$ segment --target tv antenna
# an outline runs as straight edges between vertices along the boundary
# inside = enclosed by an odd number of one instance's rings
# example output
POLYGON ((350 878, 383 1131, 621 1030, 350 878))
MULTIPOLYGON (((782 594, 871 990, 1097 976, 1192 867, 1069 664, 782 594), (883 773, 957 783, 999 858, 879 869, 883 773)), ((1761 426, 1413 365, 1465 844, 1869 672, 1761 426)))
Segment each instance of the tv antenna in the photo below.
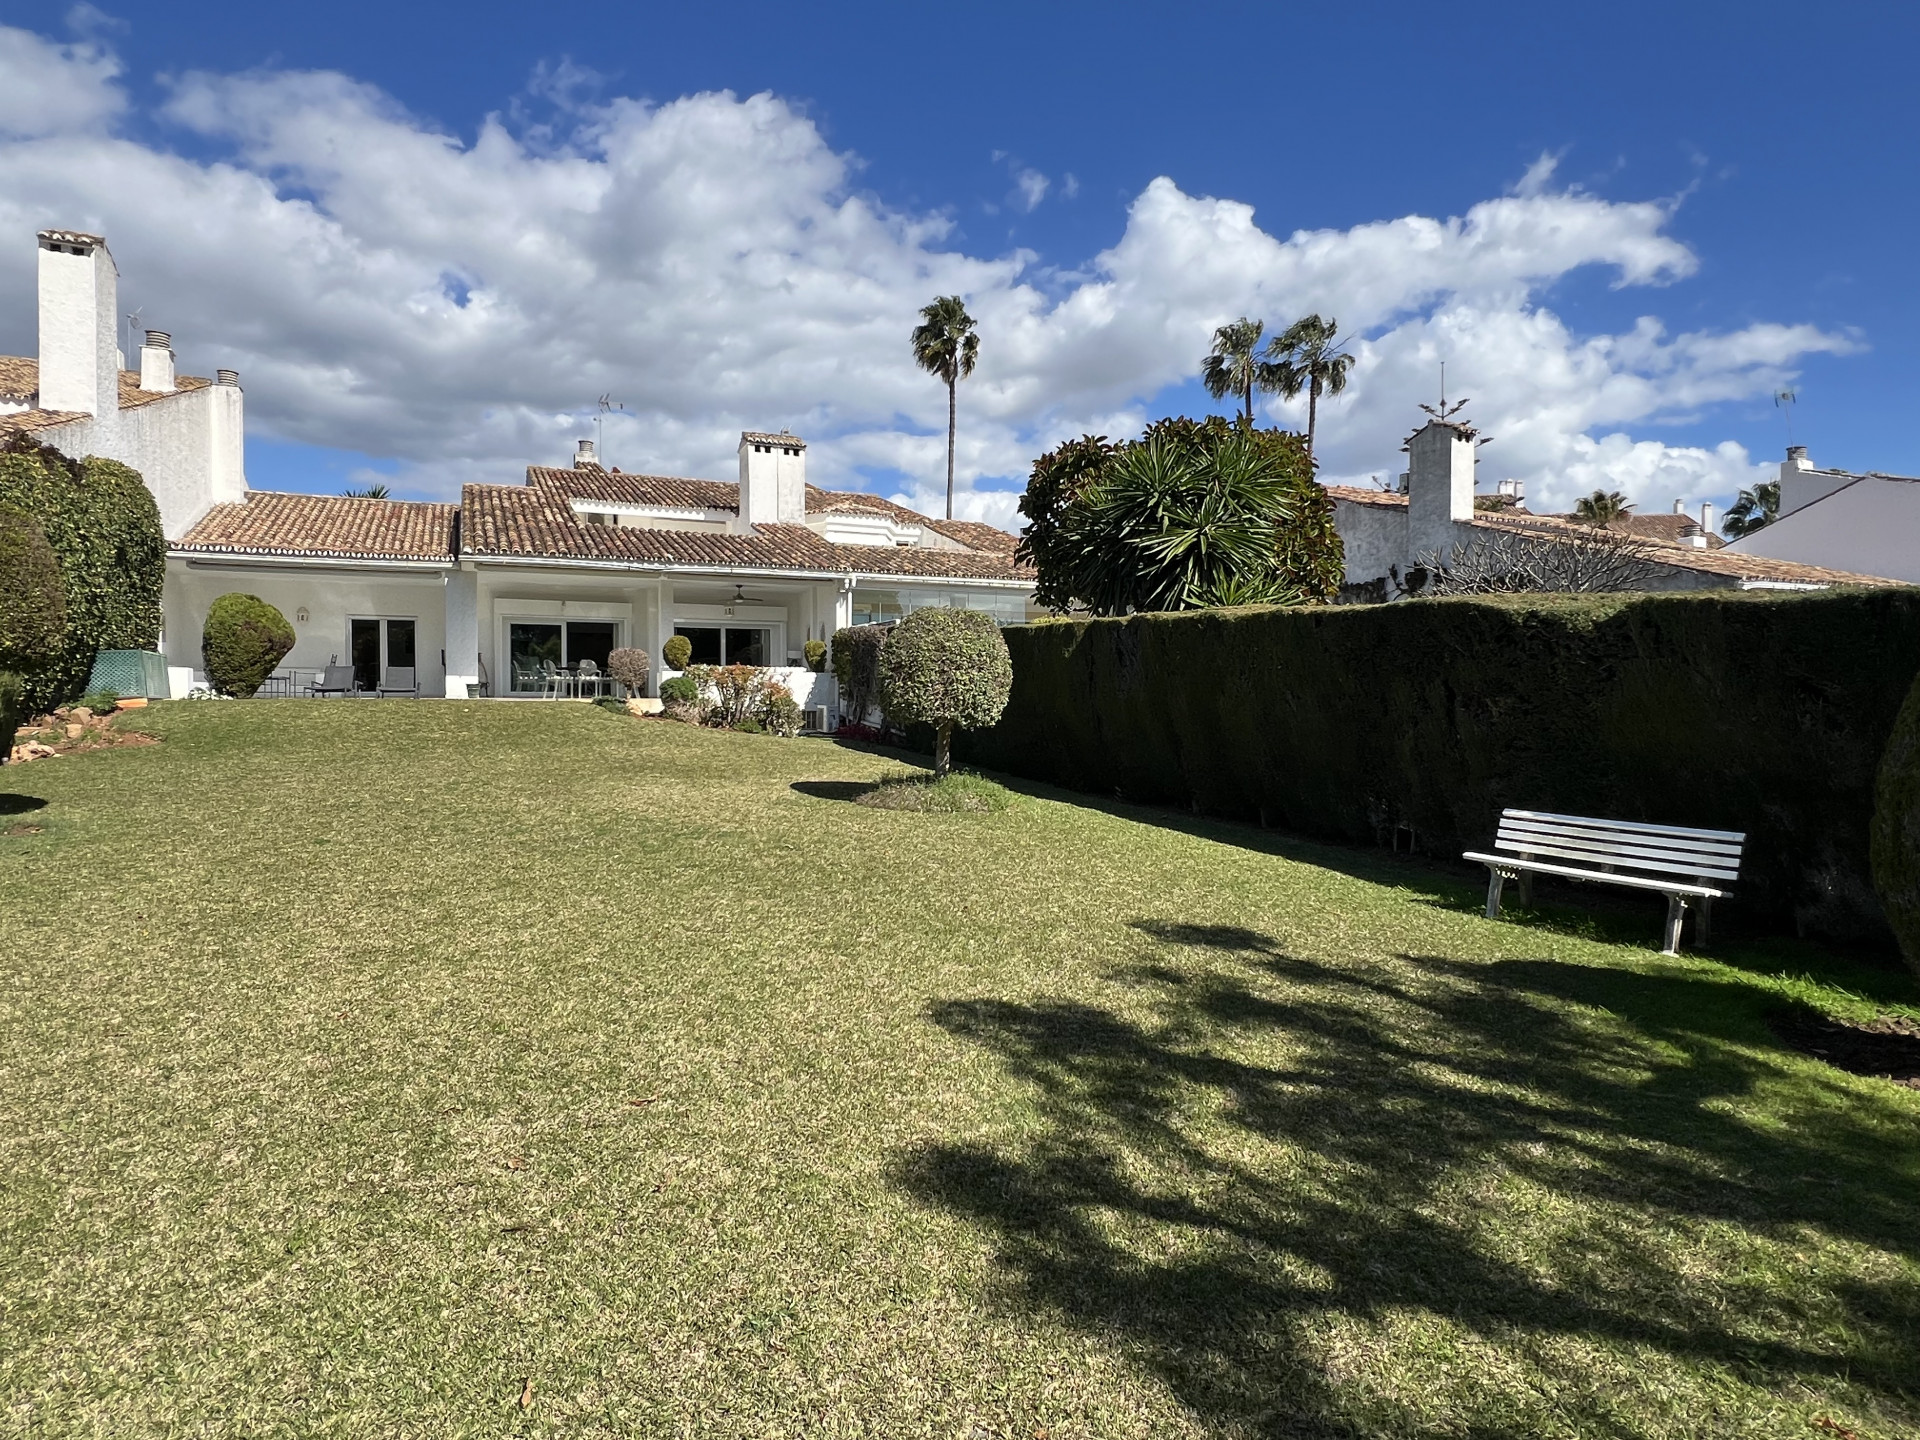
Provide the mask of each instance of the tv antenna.
POLYGON ((1783 409, 1786 413, 1787 438, 1789 447, 1793 445, 1792 419, 1793 407, 1797 401, 1797 393, 1789 388, 1775 393, 1773 400, 1776 407, 1783 409))
POLYGON ((143 306, 124 316, 127 327, 127 343, 123 358, 123 364, 126 357, 136 355, 138 347, 134 343, 135 336, 143 313, 143 306))
POLYGON ((1446 398, 1446 364, 1443 360, 1440 364, 1440 398, 1438 407, 1422 404, 1418 407, 1440 422, 1450 424, 1457 423, 1454 418, 1469 402, 1468 398, 1463 398, 1449 405, 1446 398))
POLYGON ((624 411, 624 403, 612 401, 609 392, 598 398, 595 420, 596 428, 596 447, 602 466, 608 465, 604 445, 604 424, 608 414, 617 411, 624 411))

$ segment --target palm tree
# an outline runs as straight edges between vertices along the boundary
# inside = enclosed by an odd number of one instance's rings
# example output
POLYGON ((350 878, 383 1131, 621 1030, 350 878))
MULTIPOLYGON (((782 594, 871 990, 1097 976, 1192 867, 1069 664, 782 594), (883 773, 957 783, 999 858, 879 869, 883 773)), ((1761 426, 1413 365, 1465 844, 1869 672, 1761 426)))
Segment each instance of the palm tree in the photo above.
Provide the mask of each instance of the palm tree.
POLYGON ((1211 396, 1219 400, 1231 394, 1244 398, 1244 419, 1249 426, 1252 422, 1251 396, 1255 387, 1272 389, 1271 377, 1258 359, 1256 351, 1264 328, 1263 322, 1244 317, 1215 329, 1211 351, 1202 361, 1202 381, 1211 396))
POLYGON ((1582 522, 1603 528, 1632 509, 1633 505, 1621 491, 1608 492, 1597 489, 1591 494, 1576 501, 1573 517, 1582 522))
POLYGON ((376 482, 363 488, 348 488, 342 494, 347 498, 389 499, 390 492, 386 484, 382 482, 376 482))
POLYGON ((954 469, 956 419, 956 388, 958 379, 970 376, 976 365, 979 344, 974 319, 967 312, 961 296, 941 296, 921 310, 922 323, 913 330, 911 340, 914 356, 920 367, 945 382, 949 393, 949 425, 947 455, 947 488, 946 519, 953 519, 954 469))
POLYGON ((1729 508, 1725 515, 1722 528, 1729 537, 1737 539, 1764 527, 1778 517, 1780 498, 1780 484, 1776 481, 1759 484, 1751 489, 1741 489, 1734 505, 1729 508))
POLYGON ((1306 388, 1309 398, 1309 421, 1307 431, 1307 455, 1311 463, 1317 425, 1317 403, 1322 394, 1332 396, 1342 393, 1355 358, 1337 348, 1337 321, 1311 314, 1295 322, 1268 344, 1266 372, 1272 376, 1269 387, 1291 400, 1306 388))

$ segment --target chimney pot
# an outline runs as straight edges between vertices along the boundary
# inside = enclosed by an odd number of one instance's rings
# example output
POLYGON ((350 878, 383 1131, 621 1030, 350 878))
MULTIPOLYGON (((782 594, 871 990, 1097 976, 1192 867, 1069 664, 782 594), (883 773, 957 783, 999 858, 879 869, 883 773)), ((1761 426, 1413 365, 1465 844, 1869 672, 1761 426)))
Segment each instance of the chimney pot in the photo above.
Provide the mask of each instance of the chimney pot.
POLYGON ((147 330, 144 344, 140 352, 140 390, 149 393, 170 393, 177 389, 174 358, 168 332, 157 330, 147 330))
POLYGON ((171 343, 169 332, 155 329, 149 329, 145 332, 146 336, 145 343, 147 347, 163 349, 170 349, 171 343))
POLYGON ((1677 497, 1673 502, 1673 513, 1677 515, 1683 515, 1686 513, 1684 501, 1677 497))
POLYGON ((1702 530, 1708 534, 1712 533, 1713 528, 1714 508, 1712 503, 1708 502, 1702 504, 1700 512, 1700 525, 1702 530))
POLYGON ((1801 445, 1795 445, 1787 447, 1787 463, 1794 468, 1807 469, 1812 468, 1808 456, 1808 447, 1801 445))
POLYGON ((596 455, 594 440, 582 439, 577 442, 576 454, 574 458, 574 468, 596 468, 600 465, 596 455))
POLYGON ((216 370, 215 384, 239 388, 240 382, 238 372, 232 369, 221 368, 216 370))

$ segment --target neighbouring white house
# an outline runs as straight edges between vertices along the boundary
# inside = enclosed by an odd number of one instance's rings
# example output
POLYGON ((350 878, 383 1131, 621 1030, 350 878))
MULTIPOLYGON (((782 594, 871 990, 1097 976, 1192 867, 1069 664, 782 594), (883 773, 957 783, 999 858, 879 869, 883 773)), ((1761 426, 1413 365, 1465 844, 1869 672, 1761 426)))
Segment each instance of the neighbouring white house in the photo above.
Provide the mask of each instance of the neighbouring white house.
POLYGON ((244 397, 234 370, 218 370, 214 379, 177 375, 169 334, 147 330, 136 369, 127 368, 119 347, 118 270, 103 236, 51 228, 38 233, 38 357, 0 356, 0 433, 24 431, 67 454, 115 459, 139 471, 157 500, 164 532, 171 541, 183 534, 214 504, 239 499, 244 493, 244 397))
POLYGON ((1729 543, 1728 549, 1737 554, 1868 572, 1920 584, 1920 479, 1873 472, 1861 474, 1813 467, 1805 446, 1791 446, 1780 468, 1778 517, 1760 529, 1729 543))
POLYGON ((150 331, 138 374, 122 369, 116 346, 117 273, 103 237, 53 229, 40 233, 40 357, 0 359, 0 431, 25 431, 69 454, 113 457, 141 471, 157 498, 169 546, 162 643, 177 694, 203 680, 200 639, 211 602, 230 591, 257 594, 292 621, 297 642, 284 663, 292 688, 333 662, 352 666, 360 688, 373 691, 395 670, 410 671, 421 695, 535 696, 548 692, 543 666, 606 665, 611 650, 638 646, 653 658, 656 689, 666 639, 686 635, 697 663, 747 663, 779 669, 805 708, 832 710, 832 680, 803 669, 804 644, 848 625, 890 620, 929 606, 976 609, 1009 623, 1034 615, 1032 569, 1015 561, 1015 537, 985 524, 934 519, 867 493, 824 491, 806 483, 806 441, 787 433, 743 432, 737 448, 737 481, 631 474, 603 467, 585 439, 569 467, 529 466, 523 485, 467 484, 457 504, 252 491, 244 479, 241 390, 230 371, 212 381, 176 376, 167 336, 150 331))
MULTIPOLYGON (((1445 560, 1480 538, 1509 534, 1550 541, 1579 540, 1592 531, 1567 517, 1530 514, 1515 502, 1518 494, 1476 497, 1477 431, 1466 423, 1433 419, 1404 443, 1410 461, 1397 491, 1328 486, 1345 552, 1345 587, 1349 598, 1391 599, 1412 573, 1439 558, 1445 560)), ((1853 584, 1882 585, 1920 579, 1920 565, 1910 553, 1904 568, 1851 556, 1848 562, 1750 549, 1741 543, 1721 545, 1711 531, 1711 510, 1706 509, 1697 524, 1689 515, 1623 516, 1608 528, 1645 540, 1651 569, 1642 584, 1648 590, 1729 589, 1816 589, 1853 584)), ((1920 501, 1920 482, 1906 482, 1920 501)))

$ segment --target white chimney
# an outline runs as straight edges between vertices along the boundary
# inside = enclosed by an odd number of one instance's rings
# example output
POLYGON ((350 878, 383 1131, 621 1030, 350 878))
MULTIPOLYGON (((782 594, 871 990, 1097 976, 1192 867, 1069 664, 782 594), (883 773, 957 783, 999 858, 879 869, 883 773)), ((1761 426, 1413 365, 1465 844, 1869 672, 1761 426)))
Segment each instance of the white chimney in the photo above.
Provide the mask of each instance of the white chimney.
POLYGON ((1702 504, 1700 514, 1700 526, 1703 532, 1710 535, 1713 531, 1714 507, 1710 501, 1702 504))
POLYGON ((1676 515, 1684 515, 1686 512, 1684 500, 1680 498, 1675 498, 1673 502, 1673 513, 1676 515))
POLYGON ((175 372, 175 358, 170 346, 170 336, 166 331, 148 330, 140 354, 140 390, 144 392, 170 393, 176 389, 175 372))
POLYGON ((1432 556, 1447 560, 1463 537, 1456 534, 1456 525, 1473 520, 1475 445, 1469 428, 1436 420, 1428 423, 1408 440, 1408 568, 1423 564, 1432 556))
POLYGON ((806 523, 805 441, 782 430, 778 435, 761 432, 742 432, 739 448, 739 517, 744 526, 806 523))
POLYGON ((119 376, 117 270, 103 237, 80 232, 48 230, 39 232, 39 407, 46 410, 83 412, 96 416, 117 416, 119 376))
POLYGON ((582 439, 577 441, 576 452, 573 462, 573 468, 599 468, 599 461, 596 454, 595 443, 592 439, 582 439))

